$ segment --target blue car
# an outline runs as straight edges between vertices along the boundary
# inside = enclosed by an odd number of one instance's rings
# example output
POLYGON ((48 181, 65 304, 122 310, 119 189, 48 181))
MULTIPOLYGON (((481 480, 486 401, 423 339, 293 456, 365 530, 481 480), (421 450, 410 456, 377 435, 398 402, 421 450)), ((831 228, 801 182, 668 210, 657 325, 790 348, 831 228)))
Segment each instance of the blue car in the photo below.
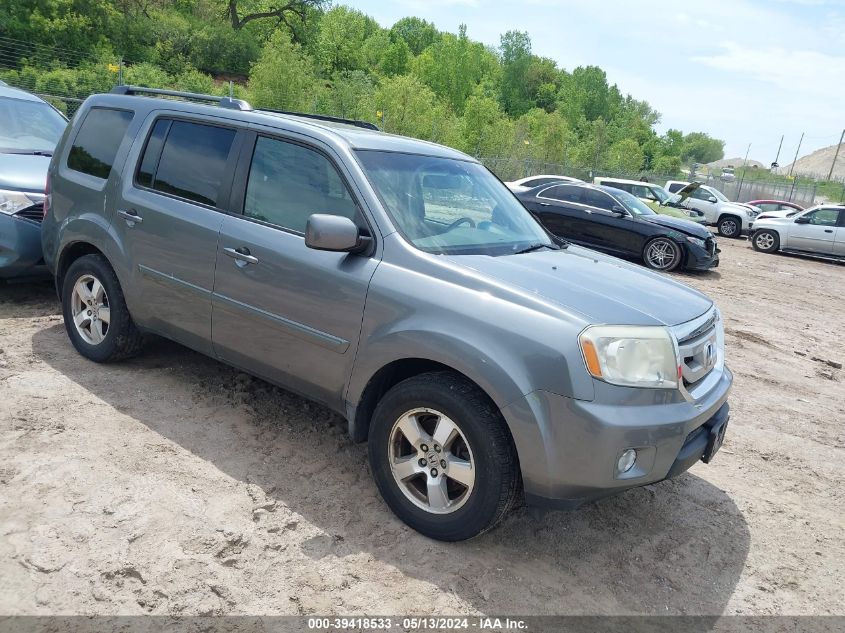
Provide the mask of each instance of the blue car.
POLYGON ((41 243, 41 222, 43 218, 47 171, 53 151, 67 125, 67 118, 52 106, 35 95, 0 84, 0 279, 34 277, 44 273, 41 243))

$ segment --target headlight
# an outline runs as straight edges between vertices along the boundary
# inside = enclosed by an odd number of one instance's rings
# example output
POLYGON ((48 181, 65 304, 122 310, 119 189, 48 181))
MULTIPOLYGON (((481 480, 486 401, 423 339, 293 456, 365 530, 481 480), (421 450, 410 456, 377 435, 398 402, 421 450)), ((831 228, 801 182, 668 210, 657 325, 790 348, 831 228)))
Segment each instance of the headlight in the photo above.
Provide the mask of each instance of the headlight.
POLYGON ((0 190, 0 213, 11 215, 35 205, 39 202, 23 193, 14 191, 0 190))
POLYGON ((698 246, 702 248, 706 248, 706 244, 705 240, 698 238, 690 236, 687 236, 686 238, 688 242, 689 242, 698 246))
POLYGON ((675 343, 668 329, 660 326, 611 326, 602 325, 588 327, 581 333, 579 340, 586 366, 590 374, 596 378, 615 385, 654 388, 677 388, 680 372, 675 343))

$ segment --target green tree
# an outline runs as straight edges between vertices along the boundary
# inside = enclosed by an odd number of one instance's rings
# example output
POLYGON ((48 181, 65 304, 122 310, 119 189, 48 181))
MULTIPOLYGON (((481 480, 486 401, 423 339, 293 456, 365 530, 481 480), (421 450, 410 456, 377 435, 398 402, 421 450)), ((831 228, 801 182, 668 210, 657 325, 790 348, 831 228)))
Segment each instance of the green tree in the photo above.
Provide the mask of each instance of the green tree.
POLYGON ((497 99, 486 94, 479 87, 467 100, 459 123, 460 137, 460 149, 472 155, 487 157, 506 156, 513 143, 513 123, 506 117, 497 99))
POLYGON ((688 160, 700 163, 708 163, 722 159, 724 156, 724 142, 711 137, 704 133, 698 132, 694 132, 686 135, 683 140, 683 150, 681 156, 682 160, 688 160))
POLYGON ((536 92, 536 85, 533 94, 531 86, 527 80, 528 72, 532 62, 530 38, 526 32, 514 31, 508 31, 500 37, 500 51, 502 63, 501 96, 503 106, 506 112, 513 116, 518 116, 528 111, 533 106, 533 98, 536 92))
POLYGON ((371 79, 365 72, 356 70, 337 73, 327 88, 319 93, 317 109, 320 113, 347 118, 375 121, 375 107, 374 103, 375 87, 371 79))
POLYGON ((259 59, 253 66, 250 74, 249 89, 256 106, 292 110, 310 110, 317 96, 316 78, 312 62, 304 54, 300 46, 292 42, 289 35, 283 31, 277 31, 263 49, 259 59))
POLYGON ((644 158, 644 154, 638 143, 634 139, 626 138, 613 143, 608 150, 606 160, 606 167, 611 170, 631 174, 636 174, 643 166, 644 158))
POLYGON ((399 20, 391 27, 390 31, 391 37, 395 40, 401 40, 405 42, 413 55, 417 56, 424 50, 439 40, 440 34, 434 25, 422 19, 415 17, 407 17, 399 20))
POLYGON ((444 115, 444 109, 438 103, 434 92, 413 75, 404 75, 384 79, 376 91, 375 98, 376 109, 382 113, 381 125, 385 131, 430 140, 437 125, 437 117, 444 115))
POLYGON ((443 34, 440 40, 423 51, 412 63, 412 71, 440 97, 448 102, 455 112, 462 112, 465 102, 476 86, 486 80, 495 80, 499 70, 499 64, 495 55, 479 43, 471 41, 466 35, 466 25, 461 25, 457 36, 447 33, 443 34))
POLYGON ((323 72, 330 76, 339 71, 365 70, 364 46, 367 39, 380 31, 379 25, 371 18, 360 11, 343 6, 337 6, 324 14, 320 21, 315 47, 316 58, 323 72))

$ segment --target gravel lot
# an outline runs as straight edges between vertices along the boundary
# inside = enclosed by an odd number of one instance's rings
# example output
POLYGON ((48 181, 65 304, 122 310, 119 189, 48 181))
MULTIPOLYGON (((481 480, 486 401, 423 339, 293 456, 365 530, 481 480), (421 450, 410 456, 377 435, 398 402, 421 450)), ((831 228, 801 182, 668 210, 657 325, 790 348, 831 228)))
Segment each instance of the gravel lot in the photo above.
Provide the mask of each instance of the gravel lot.
POLYGON ((324 409, 172 343, 154 340, 139 358, 105 367, 81 359, 68 343, 50 286, 0 286, 0 614, 765 614, 845 614, 842 581, 845 576, 845 370, 845 265, 753 252, 745 241, 721 240, 723 266, 716 272, 681 277, 716 299, 726 317, 729 363, 735 374, 732 421, 725 446, 711 465, 698 464, 682 477, 597 502, 572 513, 514 512, 499 529, 464 544, 441 544, 417 535, 395 519, 380 499, 368 471, 365 446, 351 444, 338 417, 324 409))

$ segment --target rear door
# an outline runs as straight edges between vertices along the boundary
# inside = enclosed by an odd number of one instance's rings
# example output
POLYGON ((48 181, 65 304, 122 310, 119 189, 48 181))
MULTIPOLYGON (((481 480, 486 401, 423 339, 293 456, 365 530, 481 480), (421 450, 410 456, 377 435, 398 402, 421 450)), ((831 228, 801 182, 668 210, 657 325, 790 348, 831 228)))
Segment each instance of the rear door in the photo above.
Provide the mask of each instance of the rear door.
POLYGON ((367 288, 379 261, 375 257, 313 250, 305 246, 304 233, 308 217, 316 212, 352 217, 363 231, 372 235, 346 173, 335 159, 331 150, 305 138, 291 138, 252 133, 243 148, 233 193, 232 215, 226 217, 221 228, 214 285, 212 331, 215 353, 222 359, 340 410, 343 406, 343 392, 354 357, 361 326, 367 288))
POLYGON ((625 210, 622 204, 605 191, 594 189, 585 188, 582 194, 582 202, 588 206, 583 232, 584 240, 596 248, 614 254, 639 255, 641 250, 639 246, 641 239, 636 229, 636 221, 629 215, 621 216, 613 212, 614 208, 625 210))
POLYGON ((836 231, 833 252, 835 256, 845 257, 845 209, 840 209, 839 214, 839 222, 836 231))
POLYGON ((532 212, 549 231, 558 236, 576 242, 581 241, 583 228, 582 219, 585 214, 584 207, 579 202, 583 188, 577 185, 555 185, 540 191, 534 200, 530 201, 527 206, 532 212))
POLYGON ((120 257, 128 263, 130 281, 127 285, 127 302, 131 312, 139 324, 205 353, 211 353, 211 301, 218 236, 235 164, 238 132, 232 125, 160 113, 148 122, 145 134, 140 135, 130 157, 129 165, 115 209, 112 226, 123 252, 120 257))
POLYGON ((790 226, 786 248, 822 254, 833 254, 835 242, 839 224, 839 209, 823 207, 800 216, 795 219, 810 220, 806 223, 798 223, 794 220, 790 226))

